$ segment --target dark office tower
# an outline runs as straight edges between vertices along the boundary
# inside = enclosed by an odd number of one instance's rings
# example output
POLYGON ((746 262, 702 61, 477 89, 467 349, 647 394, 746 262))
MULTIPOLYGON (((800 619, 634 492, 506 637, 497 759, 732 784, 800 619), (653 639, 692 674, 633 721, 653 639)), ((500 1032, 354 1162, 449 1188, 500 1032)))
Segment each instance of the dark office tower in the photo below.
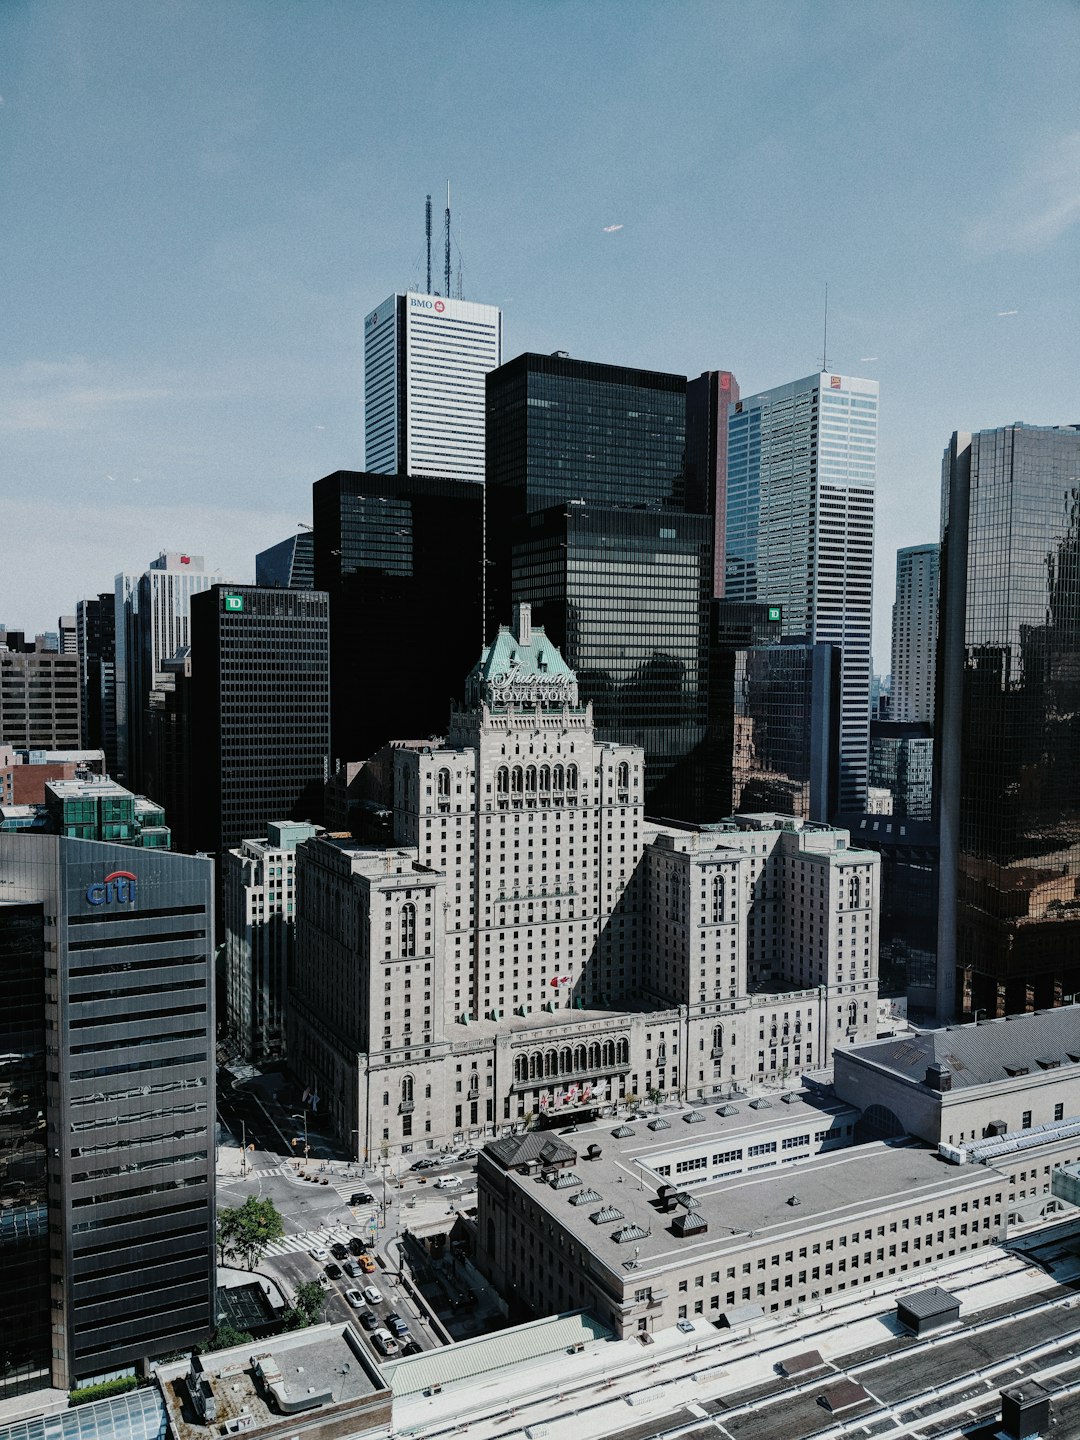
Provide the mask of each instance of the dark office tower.
POLYGON ((729 406, 739 400, 740 392, 735 376, 730 371, 705 371, 695 380, 688 380, 686 390, 686 509, 710 515, 713 521, 713 596, 719 598, 724 596, 726 540, 727 467, 729 406))
POLYGON ((1 1111, 0 1210, 0 1397, 48 1385, 64 1389, 141 1366, 146 1359, 184 1350, 205 1339, 215 1323, 213 934, 211 914, 212 866, 203 859, 54 836, 0 833, 0 957, 4 985, 3 1057, 5 1103, 1 1111))
POLYGON ((191 685, 191 647, 183 647, 173 658, 164 661, 148 698, 148 707, 144 716, 146 791, 163 809, 172 832, 173 848, 182 851, 194 850, 191 826, 192 768, 190 721, 191 685))
POLYGON ((110 591, 77 603, 76 639, 79 662, 81 698, 81 747, 104 750, 108 774, 115 773, 117 761, 115 680, 115 599, 110 591))
POLYGON ((64 654, 77 654, 77 624, 76 617, 70 615, 58 617, 58 652, 64 654))
MULTIPOLYGON (((460 697, 462 684, 482 643, 482 551, 484 487, 470 481, 339 471, 318 481, 313 488, 316 580, 330 596, 331 634, 332 753, 338 761, 365 760, 389 740, 444 732, 449 701, 460 697)), ((243 838, 266 833, 247 830, 243 838)))
POLYGON ((970 435, 954 434, 944 458, 936 748, 940 813, 941 869, 939 916, 938 1012, 941 1019, 984 1012, 990 1017, 1058 1004, 1080 991, 1080 427, 1032 427, 1017 425, 970 435))
POLYGON ((260 586, 304 590, 314 589, 314 542, 312 531, 304 531, 256 554, 256 584, 260 586))
POLYGON ((712 594, 711 521, 685 513, 686 379, 680 376, 583 361, 557 354, 523 354, 487 376, 486 614, 489 624, 519 603, 528 601, 579 677, 582 699, 593 703, 598 736, 645 747, 648 806, 673 818, 701 818, 687 766, 693 750, 704 742, 707 705, 708 601, 712 594))
POLYGON ((711 543, 708 517, 667 511, 621 510, 588 504, 555 507, 521 517, 516 523, 512 573, 515 603, 530 602, 533 616, 576 672, 583 703, 591 701, 597 734, 603 740, 643 746, 646 765, 646 802, 655 813, 682 820, 717 819, 712 798, 700 790, 692 757, 706 736, 711 543))
POLYGON ((0 650, 0 742, 19 748, 57 750, 73 750, 81 747, 79 667, 78 656, 46 651, 19 653, 0 650))
POLYGON ((239 845, 244 838, 266 835, 268 821, 283 818, 318 819, 323 786, 329 774, 329 625, 326 593, 218 585, 191 598, 191 739, 192 745, 191 824, 194 846, 216 854, 239 845))

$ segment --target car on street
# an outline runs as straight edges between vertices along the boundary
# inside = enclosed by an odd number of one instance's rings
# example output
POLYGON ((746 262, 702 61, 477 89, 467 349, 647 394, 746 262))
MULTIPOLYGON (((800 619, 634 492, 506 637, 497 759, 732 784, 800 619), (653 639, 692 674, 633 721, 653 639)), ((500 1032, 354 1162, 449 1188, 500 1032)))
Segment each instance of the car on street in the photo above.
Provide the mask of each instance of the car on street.
POLYGON ((348 1257, 348 1251, 346 1246, 340 1242, 335 1242, 330 1247, 331 1253, 336 1260, 346 1260, 348 1257))
POLYGON ((361 1265, 355 1260, 348 1260, 344 1267, 346 1271, 352 1278, 359 1279, 363 1272, 361 1265))
POLYGON ((378 1318, 372 1310, 363 1310, 358 1317, 360 1323, 365 1330, 372 1331, 377 1328, 379 1323, 378 1318))
POLYGON ((416 1172, 424 1171, 437 1168, 440 1163, 439 1159, 435 1157, 427 1157, 412 1163, 410 1170, 416 1172))
POLYGON ((366 1243, 357 1237, 352 1237, 349 1242, 348 1247, 352 1255, 359 1256, 366 1253, 368 1247, 366 1243))
POLYGON ((324 1246, 316 1245, 309 1250, 310 1257, 320 1262, 327 1262, 330 1258, 330 1253, 324 1246))
POLYGON ((364 1191, 355 1193, 350 1197, 349 1206, 362 1206, 374 1203, 374 1196, 369 1192, 364 1191))
POLYGON ((462 1183, 461 1178, 456 1175, 445 1175, 435 1182, 435 1188, 442 1189, 446 1189, 459 1188, 462 1183))
POLYGON ((402 1356, 409 1356, 422 1353, 422 1346, 415 1341, 411 1339, 401 1346, 401 1352, 402 1356))
POLYGON ((399 1348, 397 1340, 385 1329, 376 1329, 370 1337, 379 1351, 386 1356, 396 1354, 399 1348))
POLYGON ((409 1326, 407 1321, 401 1316, 395 1312, 391 1312, 387 1314, 385 1321, 386 1326, 393 1334, 399 1338, 409 1333, 409 1326))
POLYGON ((479 1151, 474 1148, 469 1148, 459 1153, 457 1157, 458 1161, 468 1161, 478 1158, 479 1151))
POLYGON ((345 1298, 348 1304, 353 1308, 362 1311, 365 1301, 359 1290, 354 1289, 347 1289, 345 1292, 345 1298))
POLYGON ((370 1305, 374 1305, 381 1304, 383 1299, 381 1292, 375 1286, 369 1285, 363 1289, 363 1299, 370 1305))
POLYGON ((342 1275, 342 1269, 336 1264, 332 1262, 324 1266, 326 1276, 332 1280, 340 1279, 342 1275))
POLYGON ((372 1274, 376 1272, 376 1266, 374 1261, 369 1254, 364 1254, 359 1257, 359 1264, 360 1270, 367 1274, 372 1274))

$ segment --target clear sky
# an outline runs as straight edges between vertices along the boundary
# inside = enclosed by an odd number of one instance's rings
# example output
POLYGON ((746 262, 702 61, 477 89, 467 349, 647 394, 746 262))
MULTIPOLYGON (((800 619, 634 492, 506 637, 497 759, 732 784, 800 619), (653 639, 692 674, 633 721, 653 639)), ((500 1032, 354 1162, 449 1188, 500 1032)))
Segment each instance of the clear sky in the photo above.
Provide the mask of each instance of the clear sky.
POLYGON ((941 453, 952 429, 1080 421, 1080 83, 1080 9, 1068 0, 753 0, 654 0, 392 0, 4 0, 0 7, 0 259, 4 301, 0 340, 0 622, 40 630, 164 548, 198 551, 233 580, 252 578, 255 552, 309 520, 312 481, 362 462, 362 315, 391 292, 422 282, 423 202, 451 179, 465 296, 504 306, 507 358, 528 348, 684 373, 731 367, 746 394, 813 372, 821 362, 823 285, 828 281, 830 367, 881 381, 875 659, 886 670, 896 547, 937 538, 941 453))

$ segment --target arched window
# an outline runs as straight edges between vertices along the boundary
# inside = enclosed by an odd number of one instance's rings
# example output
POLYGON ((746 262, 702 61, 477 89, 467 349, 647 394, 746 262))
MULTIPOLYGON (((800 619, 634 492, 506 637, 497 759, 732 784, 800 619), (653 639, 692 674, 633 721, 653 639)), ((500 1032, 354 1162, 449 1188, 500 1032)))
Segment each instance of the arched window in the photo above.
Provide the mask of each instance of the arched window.
POLYGON ((543 1058, 541 1052, 535 1052, 530 1056, 529 1065, 529 1078, 534 1080, 543 1078, 543 1058))
POLYGON ((848 894, 848 902, 850 908, 858 908, 861 904, 861 879, 857 876, 853 876, 849 879, 848 894))
POLYGON ((416 955, 416 905, 407 901, 400 909, 400 953, 402 957, 411 957, 416 955))
POLYGON ((571 1047, 565 1047, 560 1050, 559 1065, 560 1073, 565 1074, 569 1074, 573 1072, 573 1053, 571 1047))
POLYGON ((522 767, 516 766, 512 768, 511 779, 512 800, 515 808, 520 808, 522 803, 523 781, 523 772, 522 767))
POLYGON ((564 772, 562 764, 557 764, 553 767, 552 774, 552 787, 555 792, 561 793, 564 788, 564 772))
POLYGON ((576 791, 578 786, 578 767, 574 764, 569 764, 566 770, 566 786, 568 791, 576 791))
POLYGON ((851 1001, 848 1007, 848 1023, 849 1027, 853 1027, 857 1026, 858 1020, 858 1007, 856 1001, 851 1001))
POLYGON ((605 1068, 610 1068, 614 1066, 615 1062, 615 1047, 614 1042, 609 1040, 603 1043, 602 1058, 602 1063, 605 1068))
POLYGON ((437 777, 437 795, 440 801, 445 799, 448 803, 451 795, 451 771, 445 767, 439 770, 437 777))
POLYGON ((712 1044, 713 1051, 722 1051, 724 1044, 724 1029, 723 1025, 717 1025, 713 1027, 712 1044))
POLYGON ((539 768, 539 782, 540 798, 541 804, 550 804, 551 778, 550 766, 544 765, 539 768))
POLYGON ((713 924, 723 924, 724 918, 726 895, 726 881, 724 875, 720 874, 714 878, 713 887, 713 924))
POLYGON ((527 1057, 523 1055, 517 1055, 514 1061, 514 1075, 515 1083, 520 1083, 524 1082, 529 1078, 528 1073, 529 1067, 527 1057))
POLYGON ((558 1053, 554 1048, 545 1053, 545 1076, 550 1077, 557 1076, 558 1072, 558 1053))
POLYGON ((588 1068, 593 1071, 598 1071, 601 1067, 601 1048, 599 1044, 594 1042, 588 1046, 588 1068))
POLYGON ((584 1071, 587 1067, 588 1060, 586 1047, 582 1045, 575 1046, 573 1068, 575 1072, 579 1072, 584 1071))
POLYGON ((500 766, 497 771, 496 780, 497 804, 499 808, 507 808, 509 804, 509 793, 510 781, 509 768, 505 766, 500 766))
POLYGON ((537 770, 535 766, 529 765, 525 772, 525 782, 526 800, 529 805, 535 806, 536 802, 537 784, 537 770))
POLYGON ((402 1078, 401 1085, 401 1101, 403 1105, 411 1105, 414 1100, 414 1077, 411 1075, 406 1075, 402 1078))
POLYGON ((624 801, 628 798, 629 784, 629 766, 626 762, 622 762, 617 766, 616 775, 616 786, 619 793, 619 800, 624 801))

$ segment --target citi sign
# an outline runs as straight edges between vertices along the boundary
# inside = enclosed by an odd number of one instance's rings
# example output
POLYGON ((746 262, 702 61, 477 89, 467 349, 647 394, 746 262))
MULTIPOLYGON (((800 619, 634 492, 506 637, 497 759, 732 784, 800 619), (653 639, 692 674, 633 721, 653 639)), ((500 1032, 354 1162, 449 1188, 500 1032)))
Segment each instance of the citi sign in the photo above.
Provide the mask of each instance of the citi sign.
POLYGON ((445 302, 441 299, 432 300, 413 296, 410 299, 410 307, 428 310, 433 310, 438 313, 443 313, 445 309, 445 302))
POLYGON ((115 871, 106 876, 102 881, 90 884, 86 891, 86 899, 89 904, 96 906, 117 903, 122 904, 135 903, 137 888, 137 876, 131 872, 115 871))

